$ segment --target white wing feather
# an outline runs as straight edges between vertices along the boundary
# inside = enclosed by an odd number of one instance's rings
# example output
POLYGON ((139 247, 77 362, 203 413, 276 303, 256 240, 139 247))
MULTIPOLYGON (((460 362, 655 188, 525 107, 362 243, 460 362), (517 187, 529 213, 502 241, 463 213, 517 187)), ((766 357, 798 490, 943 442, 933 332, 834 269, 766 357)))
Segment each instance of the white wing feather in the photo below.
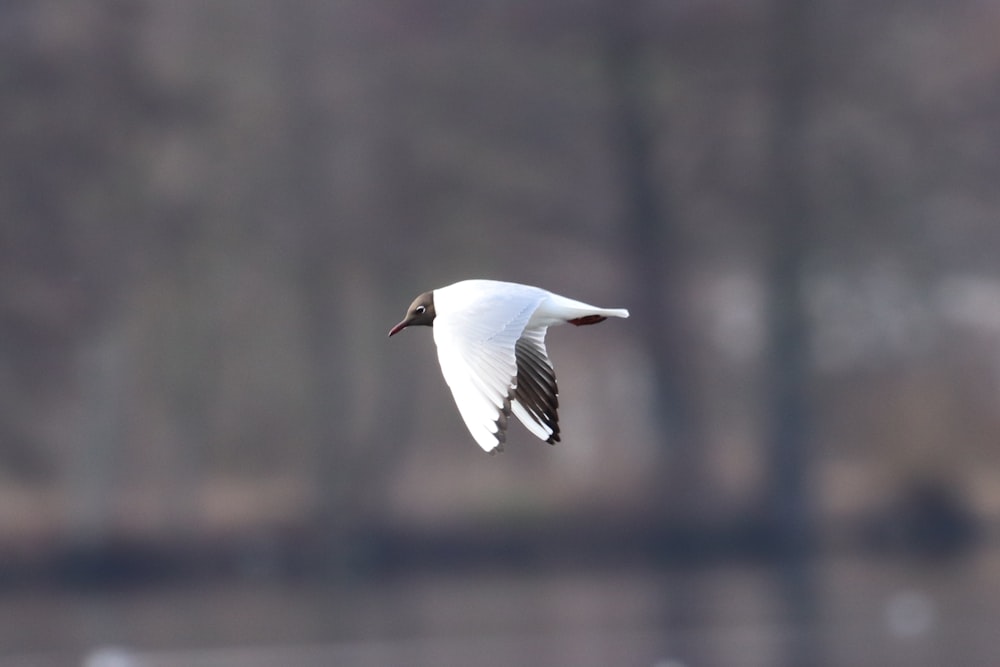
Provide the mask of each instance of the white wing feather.
POLYGON ((433 328, 442 372, 466 426, 482 449, 489 452, 502 445, 504 438, 502 424, 511 408, 509 398, 513 389, 517 370, 515 345, 542 299, 540 291, 468 295, 435 290, 436 315, 433 328))

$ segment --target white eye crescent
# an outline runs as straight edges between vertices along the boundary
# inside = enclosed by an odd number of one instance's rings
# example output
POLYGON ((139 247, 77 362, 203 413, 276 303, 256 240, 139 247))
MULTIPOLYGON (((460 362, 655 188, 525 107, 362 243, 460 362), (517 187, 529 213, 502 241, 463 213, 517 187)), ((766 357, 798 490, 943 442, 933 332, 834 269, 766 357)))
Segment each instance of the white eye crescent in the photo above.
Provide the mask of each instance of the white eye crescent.
POLYGON ((425 313, 426 309, 426 307, 422 305, 416 307, 414 312, 419 315, 425 313))

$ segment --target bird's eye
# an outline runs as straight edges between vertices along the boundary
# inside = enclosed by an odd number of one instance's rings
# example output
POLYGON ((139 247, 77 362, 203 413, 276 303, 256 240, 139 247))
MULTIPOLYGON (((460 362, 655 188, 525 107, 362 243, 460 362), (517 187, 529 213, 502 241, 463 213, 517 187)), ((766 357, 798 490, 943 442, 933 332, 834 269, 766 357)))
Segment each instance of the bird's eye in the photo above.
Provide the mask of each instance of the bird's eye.
POLYGON ((419 315, 421 315, 425 313, 426 309, 426 307, 422 305, 416 307, 414 312, 419 315))

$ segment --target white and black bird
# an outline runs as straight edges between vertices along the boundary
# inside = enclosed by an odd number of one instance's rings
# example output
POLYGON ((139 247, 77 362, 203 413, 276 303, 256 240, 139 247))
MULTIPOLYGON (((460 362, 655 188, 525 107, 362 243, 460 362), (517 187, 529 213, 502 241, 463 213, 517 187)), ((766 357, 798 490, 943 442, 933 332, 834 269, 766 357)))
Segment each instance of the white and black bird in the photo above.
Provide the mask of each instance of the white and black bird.
POLYGON ((509 415, 513 414, 536 436, 552 445, 561 439, 558 418, 558 390, 554 370, 546 352, 545 335, 548 327, 561 324, 588 325, 613 317, 628 318, 626 309, 604 309, 558 295, 537 287, 489 280, 467 280, 420 294, 408 308, 405 318, 389 331, 390 337, 410 326, 432 326, 441 369, 463 419, 473 437, 485 452, 494 453, 503 449, 509 415))

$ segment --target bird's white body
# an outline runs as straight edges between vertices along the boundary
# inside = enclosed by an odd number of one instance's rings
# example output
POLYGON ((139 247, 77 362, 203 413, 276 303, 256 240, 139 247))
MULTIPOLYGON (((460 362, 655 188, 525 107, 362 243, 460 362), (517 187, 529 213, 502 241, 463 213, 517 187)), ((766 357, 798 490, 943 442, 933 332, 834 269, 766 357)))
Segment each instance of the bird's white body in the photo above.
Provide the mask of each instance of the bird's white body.
POLYGON ((433 291, 433 330, 442 372, 465 423, 478 444, 487 452, 499 450, 504 442, 507 416, 512 413, 536 436, 551 443, 559 439, 555 374, 546 352, 544 338, 548 327, 564 323, 591 324, 609 317, 628 317, 628 310, 599 308, 534 287, 513 283, 484 280, 466 280, 433 291))
POLYGON ((566 323, 571 319, 593 315, 628 318, 628 311, 624 309, 604 309, 564 297, 540 288, 516 283, 478 279, 461 281, 433 291, 437 313, 435 327, 439 325, 441 316, 455 317, 470 312, 478 312, 486 326, 498 326, 511 311, 528 312, 530 316, 526 323, 527 328, 546 327, 566 323))

